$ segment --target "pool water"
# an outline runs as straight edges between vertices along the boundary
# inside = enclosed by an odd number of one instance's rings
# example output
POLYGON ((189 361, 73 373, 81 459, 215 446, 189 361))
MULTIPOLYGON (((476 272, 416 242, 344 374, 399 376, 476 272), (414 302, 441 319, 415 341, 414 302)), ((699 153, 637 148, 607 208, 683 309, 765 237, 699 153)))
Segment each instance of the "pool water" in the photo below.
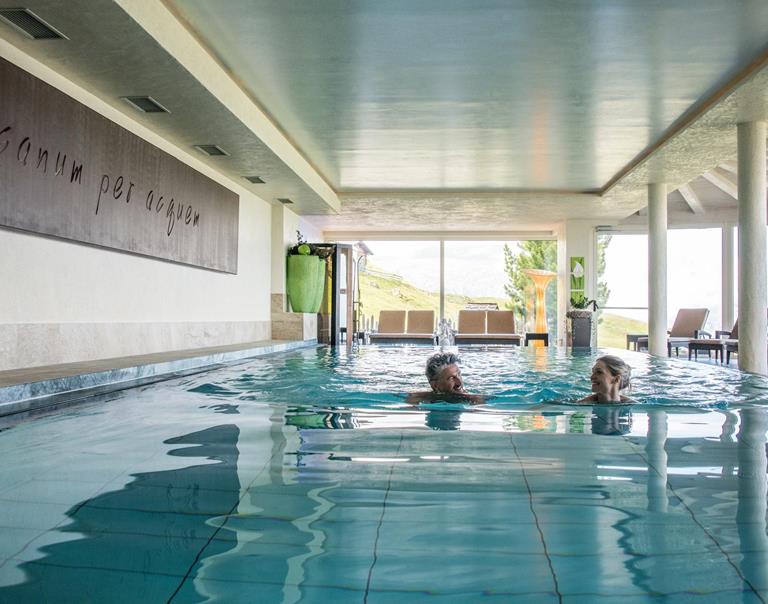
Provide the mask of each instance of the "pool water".
POLYGON ((367 347, 349 353, 317 347, 262 358, 194 376, 112 394, 34 420, 5 425, 0 434, 0 602, 511 602, 515 603, 764 602, 768 601, 768 536, 766 532, 766 433, 768 429, 768 381, 723 368, 620 351, 633 368, 633 406, 576 406, 563 403, 589 393, 589 369, 600 352, 572 356, 555 349, 459 348, 467 388, 489 396, 487 405, 405 404, 405 394, 426 388, 422 366, 433 349, 416 347, 367 347))

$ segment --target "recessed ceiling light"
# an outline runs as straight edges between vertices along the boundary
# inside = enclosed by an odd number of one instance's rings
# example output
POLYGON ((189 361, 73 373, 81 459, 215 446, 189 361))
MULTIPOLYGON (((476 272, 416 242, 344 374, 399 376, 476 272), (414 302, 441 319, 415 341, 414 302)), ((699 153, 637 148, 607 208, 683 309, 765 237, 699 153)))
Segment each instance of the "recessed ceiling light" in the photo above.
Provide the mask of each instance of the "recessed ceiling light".
POLYGON ((194 147, 207 155, 212 156, 228 156, 229 154, 217 145, 205 144, 207 145, 195 145, 194 147))
POLYGON ((65 35, 58 31, 27 8, 5 8, 0 10, 0 19, 7 23, 23 34, 33 39, 68 39, 65 35))
POLYGON ((278 198, 277 201, 285 205, 293 204, 294 203, 291 199, 287 198, 278 198))
POLYGON ((164 107, 154 99, 148 96, 127 96, 121 98, 140 111, 147 113, 170 113, 170 111, 164 107))
POLYGON ((250 182, 254 184, 264 184, 264 180, 258 176, 245 176, 244 178, 250 182))

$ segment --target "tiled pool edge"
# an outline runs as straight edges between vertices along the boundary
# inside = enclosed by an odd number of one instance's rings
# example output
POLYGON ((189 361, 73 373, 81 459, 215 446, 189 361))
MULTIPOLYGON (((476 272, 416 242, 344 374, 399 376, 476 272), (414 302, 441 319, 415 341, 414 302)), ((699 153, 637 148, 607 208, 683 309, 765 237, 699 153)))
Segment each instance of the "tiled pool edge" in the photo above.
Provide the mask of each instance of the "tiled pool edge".
POLYGON ((0 387, 0 417, 44 409, 68 403, 90 396, 142 385, 152 382, 191 374, 254 357, 309 347, 318 346, 316 340, 282 342, 229 351, 119 368, 97 371, 75 375, 0 387))

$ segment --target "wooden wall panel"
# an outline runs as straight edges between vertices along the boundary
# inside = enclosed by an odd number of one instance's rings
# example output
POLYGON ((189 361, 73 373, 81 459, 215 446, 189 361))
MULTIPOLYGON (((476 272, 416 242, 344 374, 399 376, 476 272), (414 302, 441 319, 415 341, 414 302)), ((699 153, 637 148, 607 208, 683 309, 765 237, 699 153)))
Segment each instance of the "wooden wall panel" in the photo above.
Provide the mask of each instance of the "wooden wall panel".
POLYGON ((237 273, 239 197, 224 187, 47 84, 0 58, 0 225, 22 230, 229 273, 237 273))

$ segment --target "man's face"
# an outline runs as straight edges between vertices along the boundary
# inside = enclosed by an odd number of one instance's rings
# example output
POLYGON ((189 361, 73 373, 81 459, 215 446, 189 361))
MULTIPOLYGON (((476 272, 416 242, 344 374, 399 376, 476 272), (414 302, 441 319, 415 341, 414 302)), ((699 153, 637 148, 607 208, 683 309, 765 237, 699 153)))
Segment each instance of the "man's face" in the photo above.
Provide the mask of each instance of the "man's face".
POLYGON ((446 394, 453 393, 464 393, 464 387, 459 366, 456 364, 450 364, 444 368, 436 380, 430 383, 434 392, 446 394))

